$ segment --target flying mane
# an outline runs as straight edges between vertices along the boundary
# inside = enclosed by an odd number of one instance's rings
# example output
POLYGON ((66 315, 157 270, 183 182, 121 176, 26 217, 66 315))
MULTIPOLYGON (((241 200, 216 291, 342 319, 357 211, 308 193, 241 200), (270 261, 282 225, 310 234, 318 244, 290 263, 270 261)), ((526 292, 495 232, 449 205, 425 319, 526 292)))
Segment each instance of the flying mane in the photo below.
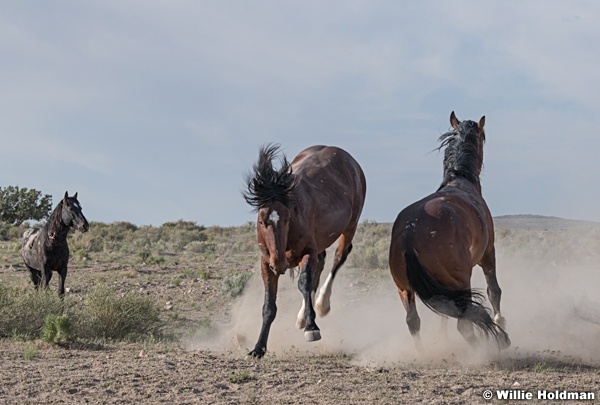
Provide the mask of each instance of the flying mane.
POLYGON ((295 184, 295 178, 292 172, 291 166, 284 154, 280 159, 280 167, 277 171, 273 166, 273 161, 279 151, 279 145, 268 144, 260 148, 258 162, 253 165, 252 172, 246 176, 247 190, 242 193, 246 202, 257 210, 272 202, 277 201, 287 206, 293 198, 292 194, 295 184))
MULTIPOLYGON (((438 137, 441 144, 438 150, 445 147, 444 168, 443 180, 440 189, 453 180, 459 178, 464 178, 478 186, 480 185, 480 181, 479 177, 483 162, 483 158, 478 152, 476 135, 477 127, 477 123, 470 121, 464 121, 460 123, 459 128, 448 132, 438 137), (464 133, 464 140, 460 138, 464 133)), ((482 140, 485 141, 485 133, 483 132, 482 140)))

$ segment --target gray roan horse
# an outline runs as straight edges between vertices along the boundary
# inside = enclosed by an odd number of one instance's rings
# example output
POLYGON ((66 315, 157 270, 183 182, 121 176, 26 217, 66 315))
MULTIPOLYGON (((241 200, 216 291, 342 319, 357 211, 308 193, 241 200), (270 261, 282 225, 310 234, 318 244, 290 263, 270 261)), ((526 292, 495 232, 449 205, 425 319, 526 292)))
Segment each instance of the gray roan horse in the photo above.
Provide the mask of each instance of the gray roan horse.
POLYGON ((497 283, 493 219, 481 193, 480 177, 483 161, 484 130, 485 116, 477 122, 467 120, 460 122, 452 111, 450 118, 452 130, 442 135, 440 140, 445 148, 443 180, 437 191, 410 205, 401 211, 393 225, 389 261, 391 272, 407 314, 406 321, 418 349, 420 349, 420 322, 415 303, 415 293, 420 297, 424 304, 435 312, 458 319, 458 330, 469 343, 477 345, 473 325, 484 334, 495 337, 500 349, 510 347, 510 339, 503 329, 504 321, 500 311, 501 289, 497 283), (471 289, 472 268, 477 264, 482 267, 488 287, 487 292, 494 311, 494 320, 482 303, 482 295, 471 289))
POLYGON ((305 341, 316 341, 322 337, 315 321, 315 308, 320 317, 329 312, 332 283, 337 272, 349 254, 365 199, 366 181, 361 167, 349 154, 340 148, 328 146, 312 146, 301 152, 290 164, 283 155, 280 159, 280 169, 274 169, 273 164, 279 146, 267 145, 261 148, 258 161, 253 167, 253 172, 247 176, 247 190, 244 194, 245 200, 257 210, 257 240, 261 255, 261 273, 265 288, 264 304, 262 310, 263 322, 258 340, 250 355, 260 357, 265 355, 269 331, 277 312, 276 301, 279 276, 289 268, 300 267, 298 286, 303 296, 303 302, 296 324, 297 328, 304 328, 305 341), (332 270, 319 293, 313 309, 313 304, 325 262, 326 249, 339 239, 332 270))
POLYGON ((82 209, 77 199, 77 193, 71 197, 65 192, 64 198, 59 202, 45 225, 41 228, 30 228, 23 234, 22 247, 22 255, 36 289, 40 286, 47 288, 52 276, 52 271, 56 271, 60 275, 59 296, 64 296, 69 254, 69 248, 67 242, 67 236, 70 229, 74 228, 85 233, 89 228, 89 224, 83 214, 82 209))

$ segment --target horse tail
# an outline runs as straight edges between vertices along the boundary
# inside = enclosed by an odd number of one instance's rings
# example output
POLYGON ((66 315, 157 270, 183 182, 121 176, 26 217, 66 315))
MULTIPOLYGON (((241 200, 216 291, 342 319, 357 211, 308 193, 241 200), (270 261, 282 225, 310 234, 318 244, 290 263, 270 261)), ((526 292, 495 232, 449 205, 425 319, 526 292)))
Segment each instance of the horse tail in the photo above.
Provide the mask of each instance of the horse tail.
POLYGON ((482 294, 469 288, 460 290, 454 290, 442 285, 432 277, 419 261, 416 252, 409 248, 404 255, 406 263, 408 281, 410 286, 416 293, 427 307, 439 314, 455 318, 463 318, 472 322, 477 329, 487 337, 493 337, 501 348, 510 347, 510 340, 506 332, 493 321, 489 311, 482 303, 484 299, 482 294))

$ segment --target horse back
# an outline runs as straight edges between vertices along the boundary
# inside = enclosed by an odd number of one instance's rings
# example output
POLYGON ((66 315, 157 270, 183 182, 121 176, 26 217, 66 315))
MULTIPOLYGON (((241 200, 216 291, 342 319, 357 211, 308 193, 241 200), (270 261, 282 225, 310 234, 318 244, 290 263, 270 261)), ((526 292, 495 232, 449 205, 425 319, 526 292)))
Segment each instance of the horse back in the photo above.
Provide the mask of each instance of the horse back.
POLYGON ((298 205, 304 217, 308 227, 325 236, 315 235, 317 239, 324 240, 321 244, 327 247, 337 239, 345 230, 356 227, 364 204, 366 193, 366 181, 364 173, 356 160, 346 151, 337 147, 319 145, 306 148, 292 162, 292 171, 297 178, 296 195, 298 205))
POLYGON ((404 251, 416 251, 422 265, 431 271, 439 267, 439 263, 445 263, 444 271, 457 274, 457 279, 470 278, 470 270, 487 253, 493 250, 494 234, 492 217, 484 200, 479 194, 472 194, 456 188, 445 188, 410 205, 400 212, 394 224, 392 231, 391 261, 403 261, 404 251))

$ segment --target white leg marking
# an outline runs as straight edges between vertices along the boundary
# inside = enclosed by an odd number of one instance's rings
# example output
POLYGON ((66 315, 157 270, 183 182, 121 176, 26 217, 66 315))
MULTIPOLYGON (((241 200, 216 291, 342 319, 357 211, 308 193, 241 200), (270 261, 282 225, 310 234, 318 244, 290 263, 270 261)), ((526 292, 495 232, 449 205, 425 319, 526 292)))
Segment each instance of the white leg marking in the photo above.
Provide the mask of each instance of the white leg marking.
MULTIPOLYGON (((304 314, 305 312, 306 307, 306 303, 304 299, 302 301, 302 305, 299 312, 297 317, 296 326, 298 329, 302 329, 305 327, 306 323, 304 314)), ((314 302, 314 293, 311 292, 312 301, 314 302)))
POLYGON ((319 289, 319 293, 315 305, 315 309, 318 315, 322 317, 328 314, 330 310, 330 298, 332 290, 332 286, 333 278, 330 272, 323 286, 319 289))

